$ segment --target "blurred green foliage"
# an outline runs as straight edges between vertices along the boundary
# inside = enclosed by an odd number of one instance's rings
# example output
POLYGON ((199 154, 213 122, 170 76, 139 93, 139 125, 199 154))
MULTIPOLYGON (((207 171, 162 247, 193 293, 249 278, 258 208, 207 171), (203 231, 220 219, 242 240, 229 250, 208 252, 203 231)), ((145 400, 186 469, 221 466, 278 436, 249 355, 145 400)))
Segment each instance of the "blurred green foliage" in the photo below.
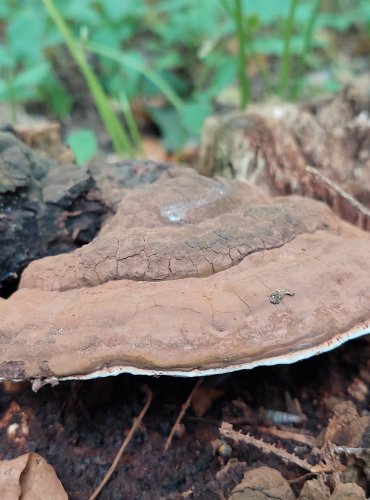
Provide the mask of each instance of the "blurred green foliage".
MULTIPOLYGON (((240 60, 235 49, 235 19, 228 12, 235 0, 150 0, 55 0, 55 4, 76 40, 87 50, 88 59, 106 94, 119 103, 123 92, 129 103, 134 99, 145 100, 150 115, 161 131, 166 148, 175 149, 191 138, 197 137, 205 117, 213 111, 215 98, 240 77, 240 60), (122 55, 122 59, 100 55, 98 50, 89 53, 89 44, 102 47, 122 55), (177 99, 180 107, 176 107, 159 83, 164 82, 177 99)), ((325 60, 314 55, 313 49, 322 50, 325 42, 316 34, 325 27, 341 32, 356 27, 370 33, 370 0, 321 0, 316 16, 312 16, 317 1, 309 0, 297 0, 290 30, 286 28, 293 0, 237 0, 242 7, 241 26, 244 30, 245 62, 256 62, 265 93, 281 93, 288 98, 296 98, 302 88, 306 71, 310 68, 318 68, 325 60), (279 76, 279 71, 272 72, 260 64, 261 55, 281 62, 286 58, 285 74, 279 76), (295 75, 295 65, 301 69, 295 75), (311 21, 311 32, 306 28, 311 21)), ((0 99, 15 104, 20 101, 34 101, 42 103, 58 117, 65 117, 70 113, 75 97, 70 94, 58 62, 62 50, 63 38, 39 0, 0 0, 0 99)), ((333 89, 337 82, 331 81, 333 89)))
POLYGON ((75 157, 76 163, 79 165, 83 165, 93 158, 97 152, 98 147, 96 135, 92 130, 88 129, 80 129, 70 133, 66 138, 66 142, 70 147, 75 157))

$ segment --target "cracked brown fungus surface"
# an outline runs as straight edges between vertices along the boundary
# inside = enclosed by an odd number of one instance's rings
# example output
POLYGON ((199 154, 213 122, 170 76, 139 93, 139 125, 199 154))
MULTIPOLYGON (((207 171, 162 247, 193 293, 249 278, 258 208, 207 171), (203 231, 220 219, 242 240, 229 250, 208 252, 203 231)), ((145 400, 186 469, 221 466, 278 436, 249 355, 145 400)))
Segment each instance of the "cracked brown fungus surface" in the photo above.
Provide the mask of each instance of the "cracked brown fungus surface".
POLYGON ((370 235, 341 221, 322 203, 296 196, 271 199, 256 188, 237 181, 203 178, 189 170, 172 169, 151 186, 134 190, 125 196, 116 213, 93 242, 71 253, 41 259, 30 264, 23 274, 19 290, 6 300, 0 300, 0 336, 1 342, 0 379, 88 378, 121 373, 168 374, 192 376, 225 372, 262 365, 293 362, 330 349, 349 339, 369 333, 370 307, 370 235))

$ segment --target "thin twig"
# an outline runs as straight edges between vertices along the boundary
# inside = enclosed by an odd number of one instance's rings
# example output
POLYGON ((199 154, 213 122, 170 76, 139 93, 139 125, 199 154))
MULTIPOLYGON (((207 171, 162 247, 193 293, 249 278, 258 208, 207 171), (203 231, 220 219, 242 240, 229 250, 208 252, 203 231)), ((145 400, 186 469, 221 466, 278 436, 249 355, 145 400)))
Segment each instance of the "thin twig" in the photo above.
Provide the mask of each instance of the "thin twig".
POLYGON ((233 430, 232 425, 225 422, 223 422, 220 429, 220 432, 223 437, 231 439, 236 442, 241 442, 245 444, 251 445, 256 447, 267 454, 272 453, 288 463, 292 463, 309 472, 315 473, 324 472, 332 472, 332 467, 322 464, 316 465, 312 465, 308 462, 290 453, 283 449, 278 448, 275 446, 253 437, 249 435, 242 434, 241 432, 237 432, 233 430))
POLYGON ((356 447, 338 446, 331 443, 330 443, 329 447, 331 448, 329 449, 335 453, 342 453, 346 455, 354 455, 359 458, 362 454, 367 453, 370 451, 370 447, 356 447))
POLYGON ((173 437, 177 429, 179 424, 183 418, 186 411, 190 405, 193 397, 196 391, 203 381, 203 377, 202 377, 197 380, 197 381, 194 386, 187 399, 182 406, 178 416, 175 423, 172 428, 170 433, 167 439, 165 444, 164 451, 167 451, 170 446, 172 442, 173 437))
POLYGON ((89 500, 94 500, 99 494, 103 488, 109 480, 115 469, 125 449, 129 443, 140 424, 148 409, 151 403, 153 396, 152 392, 148 386, 144 385, 142 388, 145 393, 147 394, 147 398, 144 406, 138 417, 134 419, 133 424, 130 430, 122 444, 111 466, 105 476, 101 482, 89 498, 89 500))
POLYGON ((366 206, 361 203, 348 193, 336 183, 324 175, 320 173, 317 169, 311 166, 307 166, 306 171, 311 174, 320 181, 328 186, 333 190, 340 196, 350 203, 350 204, 360 212, 367 217, 370 217, 370 210, 366 206))
POLYGON ((302 482, 315 476, 317 474, 308 472, 308 473, 293 479, 289 479, 287 480, 289 484, 294 484, 302 482))
POLYGON ((73 399, 76 399, 77 395, 84 383, 84 381, 74 381, 72 385, 72 387, 68 395, 64 401, 58 413, 56 418, 59 419, 61 416, 64 410, 69 407, 69 405, 73 403, 73 399))
POLYGON ((312 436, 306 435, 308 434, 303 434, 289 430, 279 429, 275 427, 269 427, 259 426, 257 429, 261 432, 270 434, 279 438, 289 440, 293 440, 302 444, 304 444, 312 448, 313 447, 317 446, 317 440, 312 436))

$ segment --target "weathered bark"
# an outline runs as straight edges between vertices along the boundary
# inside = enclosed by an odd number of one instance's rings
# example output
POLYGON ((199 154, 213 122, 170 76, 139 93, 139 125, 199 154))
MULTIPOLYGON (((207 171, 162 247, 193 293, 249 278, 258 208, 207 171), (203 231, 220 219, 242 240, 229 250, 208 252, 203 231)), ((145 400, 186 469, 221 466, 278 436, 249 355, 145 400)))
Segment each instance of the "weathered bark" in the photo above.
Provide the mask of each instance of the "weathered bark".
POLYGON ((293 105, 284 103, 251 107, 249 113, 210 118, 204 128, 200 162, 197 170, 204 175, 222 174, 253 183, 261 187, 271 195, 301 194, 325 201, 344 219, 370 231, 370 218, 365 216, 348 201, 327 185, 306 171, 308 165, 312 166, 365 206, 370 208, 370 98, 369 85, 361 87, 351 87, 329 98, 299 105, 293 105))
POLYGON ((43 158, 10 133, 2 132, 0 136, 0 294, 8 295, 16 283, 20 273, 29 262, 47 255, 69 252, 92 240, 106 217, 115 212, 115 205, 124 197, 125 189, 150 183, 158 178, 169 165, 152 162, 127 161, 109 165, 97 165, 88 169, 80 168, 74 165, 59 165, 43 158))

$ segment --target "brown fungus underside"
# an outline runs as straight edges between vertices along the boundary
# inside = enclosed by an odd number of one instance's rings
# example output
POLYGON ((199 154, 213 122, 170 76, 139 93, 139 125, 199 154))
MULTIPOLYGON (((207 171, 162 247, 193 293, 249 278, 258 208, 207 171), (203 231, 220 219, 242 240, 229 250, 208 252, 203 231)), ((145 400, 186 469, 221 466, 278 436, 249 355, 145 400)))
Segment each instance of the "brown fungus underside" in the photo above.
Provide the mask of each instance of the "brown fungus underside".
POLYGON ((332 348, 348 339, 369 333, 369 303, 370 287, 369 258, 370 238, 368 234, 341 221, 323 204, 296 196, 271 199, 256 188, 236 181, 203 178, 190 171, 173 169, 151 186, 128 193, 120 204, 117 214, 108 222, 93 242, 71 253, 34 261, 24 272, 19 290, 9 299, 0 301, 0 336, 1 340, 0 379, 49 378, 88 378, 124 372, 185 375, 212 374, 260 365, 292 362, 332 348), (278 293, 282 300, 275 302, 269 299, 278 293))

